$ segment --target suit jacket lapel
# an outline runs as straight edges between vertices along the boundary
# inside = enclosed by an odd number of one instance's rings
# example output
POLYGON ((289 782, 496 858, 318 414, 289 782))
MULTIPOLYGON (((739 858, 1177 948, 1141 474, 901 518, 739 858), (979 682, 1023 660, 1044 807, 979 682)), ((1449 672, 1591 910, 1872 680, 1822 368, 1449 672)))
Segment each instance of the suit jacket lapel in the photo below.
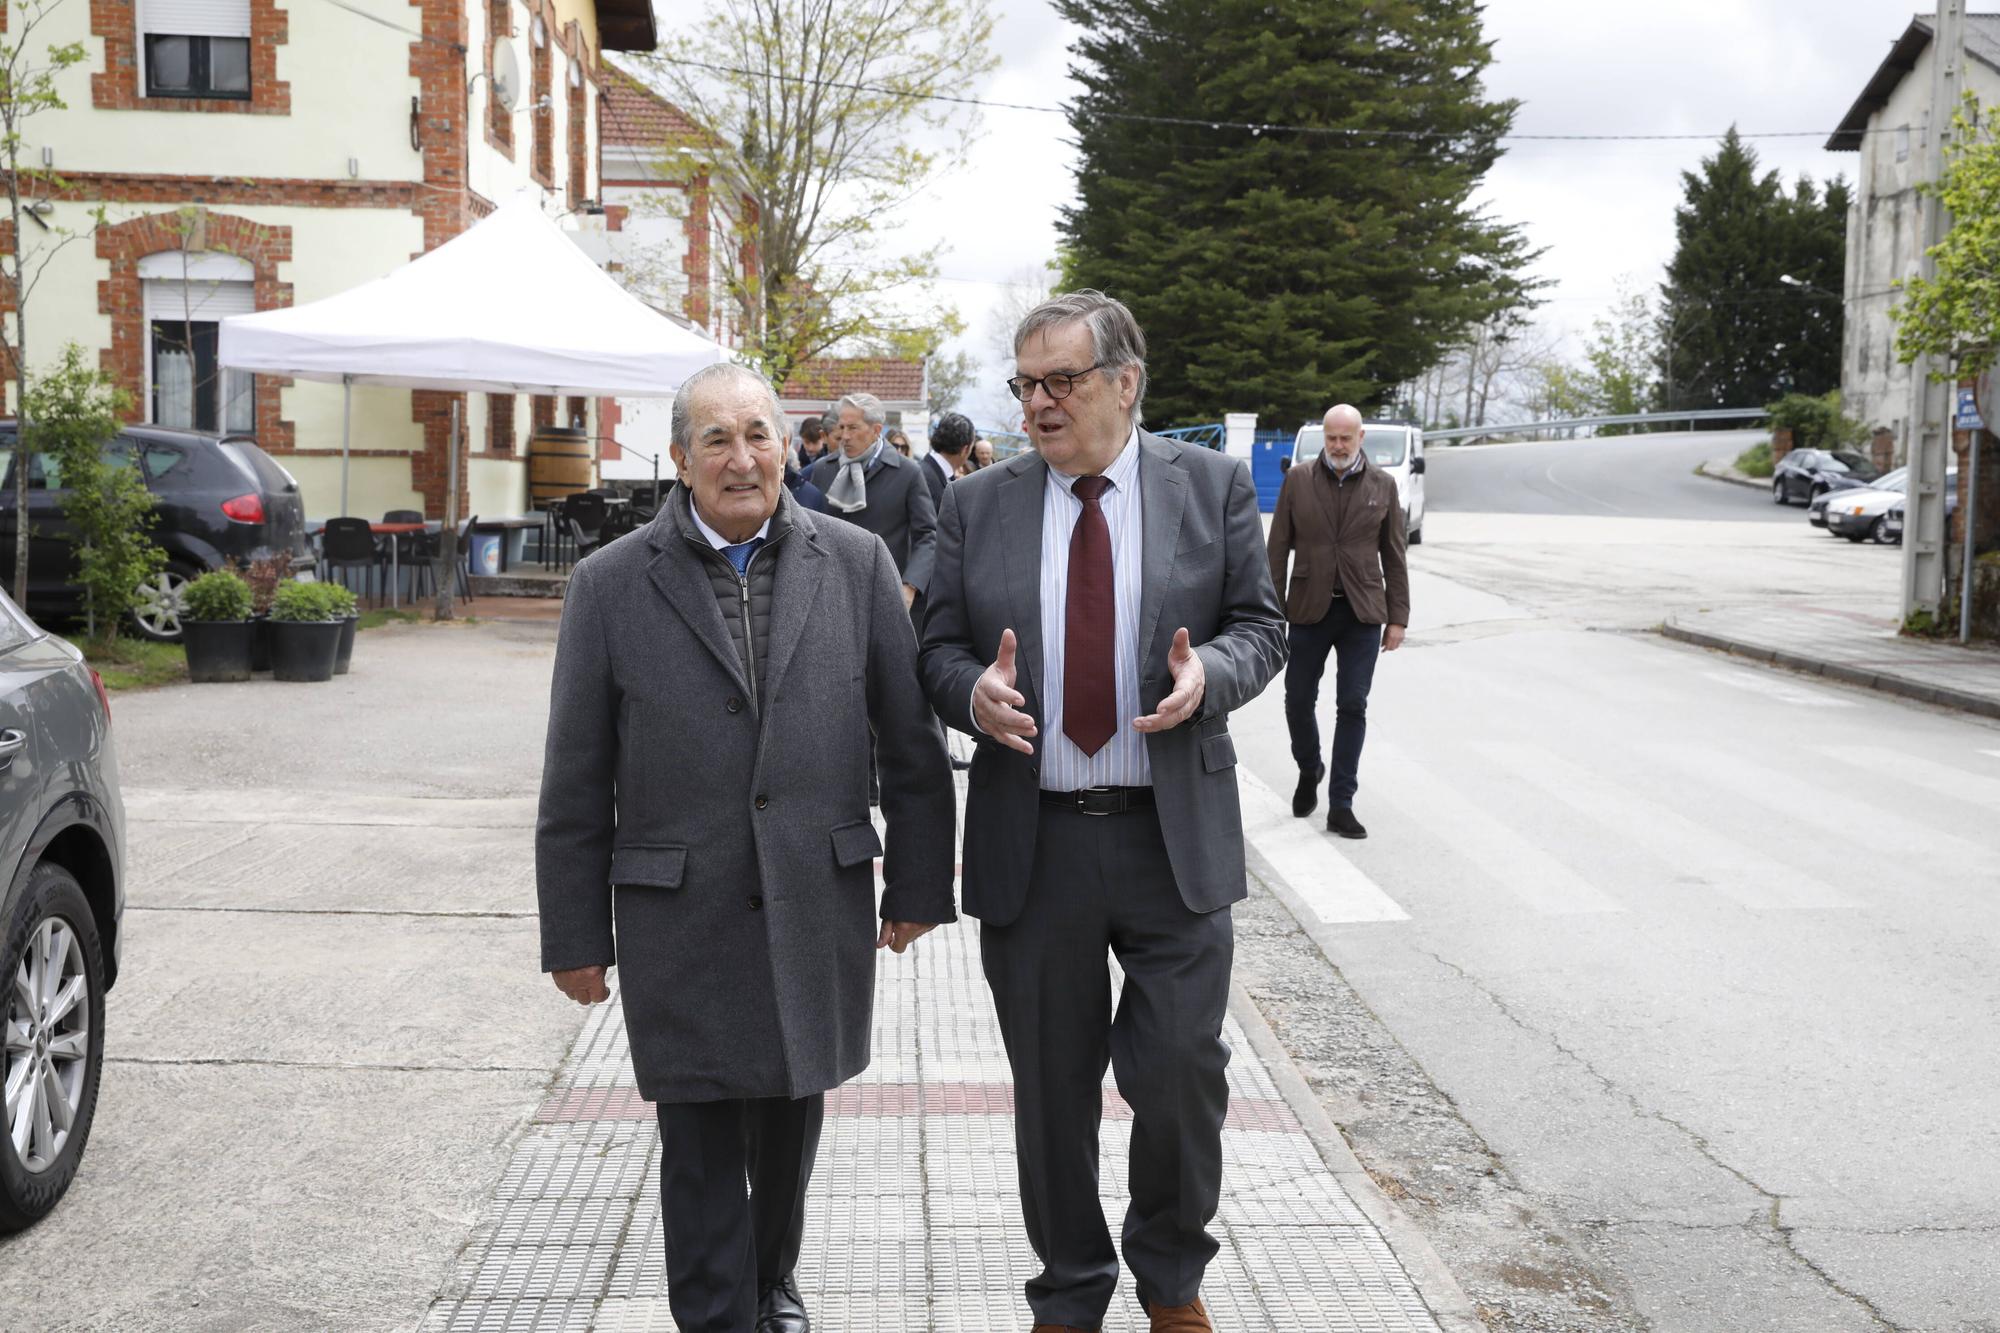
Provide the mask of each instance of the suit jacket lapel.
POLYGON ((673 506, 680 497, 672 496, 648 529, 648 542, 656 551, 647 571, 656 589, 747 696, 751 692, 741 661, 728 632, 700 556, 679 529, 673 506))
POLYGON ((1143 540, 1141 595, 1138 644, 1139 670, 1143 682, 1151 670, 1150 649, 1173 573, 1173 563, 1187 498, 1185 469, 1177 462, 1180 447, 1156 436, 1141 433, 1140 485, 1143 540))
POLYGON ((809 513, 786 498, 782 503, 789 504, 792 532, 777 546, 774 556, 777 561, 767 651, 765 696, 774 696, 801 640, 811 610, 817 602, 826 559, 816 544, 817 532, 809 513))
POLYGON ((1017 681, 1031 714, 1039 715, 1036 685, 1043 662, 1040 562, 1047 466, 1038 456, 1025 461, 999 489, 1001 543, 1005 554, 1006 587, 1017 644, 1017 681))

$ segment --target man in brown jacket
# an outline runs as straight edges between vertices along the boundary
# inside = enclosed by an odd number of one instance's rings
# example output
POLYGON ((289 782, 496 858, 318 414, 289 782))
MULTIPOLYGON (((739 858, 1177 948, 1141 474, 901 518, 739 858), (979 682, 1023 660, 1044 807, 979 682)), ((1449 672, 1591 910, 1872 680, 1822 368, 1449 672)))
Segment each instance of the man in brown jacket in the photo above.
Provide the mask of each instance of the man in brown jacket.
POLYGON ((1329 409, 1324 418, 1324 449, 1318 460, 1289 469, 1281 488, 1267 545, 1273 584, 1284 591, 1290 653, 1285 679, 1285 707, 1294 758, 1301 772, 1292 807, 1296 816, 1308 816, 1317 804, 1317 784, 1326 773, 1315 712, 1328 653, 1336 657, 1336 713, 1327 827, 1342 837, 1365 838, 1367 832, 1351 811, 1366 728, 1366 706, 1379 651, 1394 651, 1402 642, 1410 614, 1404 522, 1395 481, 1368 461, 1362 448, 1363 422, 1357 409, 1344 404, 1329 409))

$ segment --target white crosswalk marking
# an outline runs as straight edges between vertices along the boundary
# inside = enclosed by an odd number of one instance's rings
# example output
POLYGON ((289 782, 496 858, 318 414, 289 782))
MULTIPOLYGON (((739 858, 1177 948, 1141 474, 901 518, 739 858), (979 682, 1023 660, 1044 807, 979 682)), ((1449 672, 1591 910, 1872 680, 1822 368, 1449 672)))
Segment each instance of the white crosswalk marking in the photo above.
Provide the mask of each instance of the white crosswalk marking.
POLYGON ((1893 779, 1951 799, 2000 810, 2000 779, 1978 774, 1881 746, 1820 746, 1818 750, 1858 773, 1893 779))
POLYGON ((1755 910, 1810 910, 1851 906, 1853 902, 1833 888, 1747 846, 1673 811, 1654 798, 1639 795, 1602 773, 1585 770, 1544 749, 1524 745, 1484 744, 1474 747, 1504 771, 1611 830, 1626 843, 1642 849, 1679 874, 1694 879, 1747 908, 1755 910))
POLYGON ((1292 892, 1322 923, 1334 924, 1409 920, 1409 914, 1342 854, 1314 820, 1300 820, 1291 815, 1289 800, 1280 798, 1245 765, 1238 766, 1245 836, 1280 875, 1292 892))
POLYGON ((1426 822, 1442 832, 1450 847, 1534 911, 1553 916, 1624 911, 1623 906, 1509 824, 1417 762, 1377 744, 1368 756, 1370 786, 1393 796, 1402 808, 1423 811, 1426 822))
POLYGON ((1800 687, 1770 673, 1748 668, 1731 670, 1712 670, 1701 673, 1706 679, 1799 706, 1849 708, 1857 706, 1857 702, 1832 690, 1800 687))

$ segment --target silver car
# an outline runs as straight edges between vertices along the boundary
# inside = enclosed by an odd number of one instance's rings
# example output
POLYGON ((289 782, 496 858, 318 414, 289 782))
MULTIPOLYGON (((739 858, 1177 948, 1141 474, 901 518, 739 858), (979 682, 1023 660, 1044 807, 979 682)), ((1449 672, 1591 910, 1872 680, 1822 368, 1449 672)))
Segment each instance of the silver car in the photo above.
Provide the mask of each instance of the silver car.
POLYGON ((0 1232, 24 1230, 55 1207, 76 1174, 93 1119, 103 1058, 105 994, 116 978, 124 889, 124 814, 111 735, 109 702, 101 681, 73 646, 40 630, 6 595, 0 593, 0 1096, 0 1232))

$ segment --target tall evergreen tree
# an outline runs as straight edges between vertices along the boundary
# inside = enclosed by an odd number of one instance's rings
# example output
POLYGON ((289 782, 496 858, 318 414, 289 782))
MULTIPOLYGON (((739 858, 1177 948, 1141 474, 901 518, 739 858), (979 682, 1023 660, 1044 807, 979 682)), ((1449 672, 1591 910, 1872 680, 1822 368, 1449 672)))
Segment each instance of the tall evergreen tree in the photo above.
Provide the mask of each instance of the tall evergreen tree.
POLYGON ((1531 284, 1519 275, 1532 256, 1517 228, 1485 218, 1470 199, 1495 159, 1518 104, 1486 99, 1479 78, 1492 56, 1473 0, 1057 0, 1059 13, 1086 31, 1073 48, 1082 95, 1070 108, 1081 203, 1063 214, 1067 285, 1100 287, 1131 306, 1149 339, 1148 419, 1163 422, 1211 421, 1227 410, 1252 411, 1283 426, 1318 416, 1333 401, 1380 405, 1474 326, 1526 304, 1531 284), (1230 128, 1222 122, 1306 127, 1354 134, 1230 128), (1115 119, 1119 115, 1175 118, 1174 125, 1115 119))
POLYGON ((1758 175, 1756 154, 1732 129, 1698 172, 1683 172, 1684 201, 1676 210, 1677 247, 1663 288, 1660 327, 1660 389, 1667 408, 1757 406, 1793 391, 1819 395, 1839 385, 1848 186, 1837 177, 1822 190, 1802 175, 1788 194, 1777 171, 1758 175))

